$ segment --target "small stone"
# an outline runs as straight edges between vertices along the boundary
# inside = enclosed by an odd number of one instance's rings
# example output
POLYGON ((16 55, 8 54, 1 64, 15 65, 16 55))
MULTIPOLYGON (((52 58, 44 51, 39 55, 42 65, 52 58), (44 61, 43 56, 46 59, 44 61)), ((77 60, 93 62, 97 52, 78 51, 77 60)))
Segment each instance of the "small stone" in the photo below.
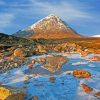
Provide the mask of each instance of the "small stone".
POLYGON ((100 57, 98 56, 95 56, 87 58, 91 61, 100 61, 100 57))
POLYGON ((33 67, 33 64, 29 64, 28 67, 30 69, 34 68, 33 67))
POLYGON ((33 64, 35 64, 35 60, 34 59, 30 62, 33 64))
POLYGON ((55 83, 56 79, 55 77, 50 77, 49 80, 51 83, 55 83))
POLYGON ((34 96, 33 95, 32 100, 38 100, 38 96, 34 96))
POLYGON ((39 58, 39 62, 45 62, 46 61, 45 58, 39 58))
POLYGON ((94 89, 85 84, 81 84, 83 90, 87 93, 94 91, 92 90, 94 89))

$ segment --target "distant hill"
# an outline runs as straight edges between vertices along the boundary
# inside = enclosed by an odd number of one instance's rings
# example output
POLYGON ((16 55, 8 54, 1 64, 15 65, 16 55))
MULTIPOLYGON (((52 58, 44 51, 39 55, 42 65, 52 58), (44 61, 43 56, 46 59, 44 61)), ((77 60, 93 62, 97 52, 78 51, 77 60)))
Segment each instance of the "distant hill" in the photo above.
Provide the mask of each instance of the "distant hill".
POLYGON ((16 45, 25 44, 29 42, 29 40, 23 38, 17 37, 11 35, 3 34, 5 33, 0 33, 0 44, 7 45, 16 45))
POLYGON ((18 31, 13 35, 19 37, 24 37, 30 39, 28 38, 35 39, 43 38, 46 39, 54 39, 69 38, 78 38, 82 37, 81 35, 76 32, 70 27, 68 26, 70 25, 65 24, 65 22, 63 21, 58 17, 54 15, 50 15, 42 19, 36 23, 23 30, 18 31))

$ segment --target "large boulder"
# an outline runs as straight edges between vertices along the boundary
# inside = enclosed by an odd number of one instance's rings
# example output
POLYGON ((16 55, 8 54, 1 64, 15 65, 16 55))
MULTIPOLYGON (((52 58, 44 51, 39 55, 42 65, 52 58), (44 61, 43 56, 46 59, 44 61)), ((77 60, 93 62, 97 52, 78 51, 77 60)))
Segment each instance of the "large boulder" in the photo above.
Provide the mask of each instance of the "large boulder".
POLYGON ((67 62, 67 58, 62 56, 56 56, 52 57, 47 57, 46 63, 45 63, 43 67, 48 70, 52 72, 54 72, 61 68, 62 65, 66 62, 67 62))
POLYGON ((90 78, 91 77, 91 73, 85 70, 77 69, 73 71, 73 76, 77 78, 90 78))
POLYGON ((21 48, 18 48, 14 50, 14 56, 19 57, 24 57, 28 54, 21 48))
POLYGON ((0 89, 0 100, 25 100, 25 90, 23 89, 16 88, 8 86, 2 86, 1 84, 0 89))

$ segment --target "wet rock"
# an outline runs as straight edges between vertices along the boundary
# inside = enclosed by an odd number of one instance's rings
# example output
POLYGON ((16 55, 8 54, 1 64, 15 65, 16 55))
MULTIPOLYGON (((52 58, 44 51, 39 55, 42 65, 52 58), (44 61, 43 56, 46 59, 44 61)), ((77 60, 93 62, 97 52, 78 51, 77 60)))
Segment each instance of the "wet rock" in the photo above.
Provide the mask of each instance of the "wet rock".
POLYGON ((87 56, 89 52, 87 51, 82 51, 80 52, 82 57, 83 57, 87 56))
POLYGON ((93 56, 91 57, 87 58, 91 61, 100 61, 100 56, 93 56))
POLYGON ((30 69, 33 69, 33 64, 28 64, 28 68, 30 69))
POLYGON ((94 91, 92 90, 94 89, 85 84, 81 84, 82 89, 87 93, 94 91))
POLYGON ((46 62, 46 59, 44 58, 39 58, 39 62, 46 62))
POLYGON ((90 78, 91 77, 91 73, 85 70, 77 69, 73 71, 73 76, 77 78, 90 78))
POLYGON ((30 77, 28 76, 26 76, 24 82, 24 84, 28 84, 29 82, 30 77))
POLYGON ((45 86, 43 84, 35 84, 33 85, 38 87, 45 86))
POLYGON ((66 71, 65 75, 66 74, 67 75, 71 75, 73 73, 70 71, 66 71))
POLYGON ((54 57, 54 55, 47 55, 47 57, 54 57))
POLYGON ((54 72, 61 68, 61 67, 67 60, 67 58, 62 56, 56 56, 52 57, 47 57, 47 60, 43 67, 44 68, 52 72, 54 72))
POLYGON ((49 80, 51 83, 55 83, 56 79, 55 77, 50 77, 49 80))
POLYGON ((23 89, 16 88, 8 86, 0 86, 0 100, 24 100, 25 94, 25 90, 23 89))
POLYGON ((33 64, 35 64, 35 60, 34 59, 30 62, 33 64))
POLYGON ((100 98, 100 92, 98 92, 94 94, 95 97, 100 98))
POLYGON ((38 100, 38 96, 34 96, 33 95, 32 100, 38 100))

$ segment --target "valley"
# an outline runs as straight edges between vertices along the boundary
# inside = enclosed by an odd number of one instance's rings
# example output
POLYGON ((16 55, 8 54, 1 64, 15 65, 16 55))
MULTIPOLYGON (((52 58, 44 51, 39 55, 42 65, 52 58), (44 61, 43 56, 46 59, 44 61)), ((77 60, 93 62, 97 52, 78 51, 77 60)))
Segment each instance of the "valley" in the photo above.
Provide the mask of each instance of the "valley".
POLYGON ((100 44, 100 39, 99 37, 83 36, 78 33, 72 29, 69 25, 65 24, 60 18, 54 15, 50 15, 36 23, 30 26, 11 35, 3 34, 5 33, 0 33, 0 100, 99 100, 100 98, 100 44))

